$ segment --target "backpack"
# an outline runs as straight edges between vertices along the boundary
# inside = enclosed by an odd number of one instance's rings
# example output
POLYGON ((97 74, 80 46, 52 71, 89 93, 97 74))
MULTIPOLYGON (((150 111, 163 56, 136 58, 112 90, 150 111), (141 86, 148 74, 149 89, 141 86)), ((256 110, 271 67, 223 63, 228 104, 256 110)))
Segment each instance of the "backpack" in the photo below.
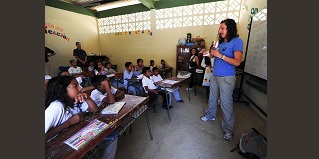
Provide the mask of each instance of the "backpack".
POLYGON ((267 139, 254 128, 251 128, 249 132, 247 133, 243 133, 240 139, 239 144, 236 145, 238 146, 230 151, 231 152, 232 152, 238 149, 238 153, 242 156, 248 159, 262 159, 267 157, 267 139))

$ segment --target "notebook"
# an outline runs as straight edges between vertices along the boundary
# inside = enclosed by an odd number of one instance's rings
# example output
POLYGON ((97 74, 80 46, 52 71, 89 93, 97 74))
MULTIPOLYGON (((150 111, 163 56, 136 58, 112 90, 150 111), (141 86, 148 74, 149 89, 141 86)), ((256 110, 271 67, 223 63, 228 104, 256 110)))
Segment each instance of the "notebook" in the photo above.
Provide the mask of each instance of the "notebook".
POLYGON ((118 113, 125 104, 125 102, 116 102, 114 103, 109 105, 101 111, 101 114, 118 114, 118 113))
POLYGON ((96 119, 90 122, 90 123, 75 134, 63 142, 66 144, 70 146, 76 150, 78 150, 88 143, 91 140, 101 132, 110 126, 109 124, 103 122, 96 119))

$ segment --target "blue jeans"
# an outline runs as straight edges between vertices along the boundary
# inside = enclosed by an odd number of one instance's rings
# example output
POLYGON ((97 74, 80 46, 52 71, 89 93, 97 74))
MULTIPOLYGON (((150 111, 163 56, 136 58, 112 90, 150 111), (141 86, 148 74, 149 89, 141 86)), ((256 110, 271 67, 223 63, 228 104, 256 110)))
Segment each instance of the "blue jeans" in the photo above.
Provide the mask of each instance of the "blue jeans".
POLYGON ((235 87, 236 77, 234 76, 227 76, 221 77, 213 75, 210 80, 210 87, 209 102, 208 107, 205 112, 206 113, 205 115, 211 118, 213 117, 216 118, 217 108, 217 100, 220 95, 221 107, 223 113, 222 126, 222 130, 226 133, 230 133, 231 135, 233 131, 235 116, 234 118, 233 107, 233 92, 235 87))

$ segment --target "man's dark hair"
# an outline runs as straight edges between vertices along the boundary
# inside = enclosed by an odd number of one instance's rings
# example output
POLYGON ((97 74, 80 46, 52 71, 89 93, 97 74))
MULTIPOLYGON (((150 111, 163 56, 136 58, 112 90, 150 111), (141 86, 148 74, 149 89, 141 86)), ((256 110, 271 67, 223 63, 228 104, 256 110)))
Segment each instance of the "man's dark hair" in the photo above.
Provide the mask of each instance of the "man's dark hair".
POLYGON ((75 44, 77 47, 78 43, 79 43, 81 42, 76 42, 75 44))
POLYGON ((69 63, 72 64, 70 63, 76 60, 70 60, 69 63))

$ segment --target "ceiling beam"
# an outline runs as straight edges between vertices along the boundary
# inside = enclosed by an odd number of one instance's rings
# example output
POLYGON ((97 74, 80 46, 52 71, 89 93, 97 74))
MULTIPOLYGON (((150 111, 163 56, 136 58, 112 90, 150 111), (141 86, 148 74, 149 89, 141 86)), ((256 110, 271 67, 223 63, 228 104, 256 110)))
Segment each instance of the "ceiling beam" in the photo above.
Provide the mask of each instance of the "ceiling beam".
POLYGON ((154 3, 155 5, 155 0, 139 0, 140 2, 148 8, 150 9, 154 9, 155 7, 154 3))

